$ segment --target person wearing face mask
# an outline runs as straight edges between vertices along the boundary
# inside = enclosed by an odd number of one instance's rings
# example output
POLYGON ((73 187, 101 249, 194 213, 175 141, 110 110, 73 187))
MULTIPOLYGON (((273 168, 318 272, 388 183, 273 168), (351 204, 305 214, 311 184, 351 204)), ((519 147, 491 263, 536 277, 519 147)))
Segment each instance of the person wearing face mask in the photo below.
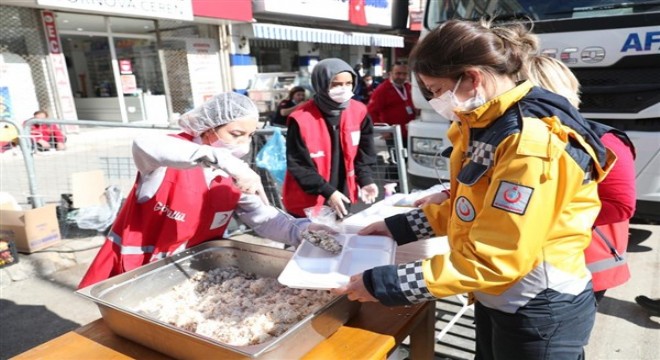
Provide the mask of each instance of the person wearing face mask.
POLYGON ((300 243, 301 231, 327 229, 323 226, 311 223, 306 219, 295 219, 267 203, 260 177, 240 158, 249 153, 251 138, 257 127, 259 111, 248 97, 235 93, 224 93, 215 96, 200 106, 182 115, 179 122, 183 132, 175 135, 139 138, 133 142, 133 156, 138 172, 136 181, 108 234, 104 243, 80 283, 81 288, 174 254, 209 240, 221 239, 234 213, 261 236, 295 246, 300 243))
POLYGON ((281 101, 277 108, 275 115, 272 122, 273 125, 282 126, 286 127, 286 121, 288 116, 299 106, 305 101, 305 89, 299 86, 295 86, 290 90, 287 98, 281 101))
MULTIPOLYGON (((404 147, 407 147, 407 125, 410 121, 414 120, 417 113, 412 101, 411 85, 408 81, 409 73, 407 65, 397 61, 392 67, 390 73, 390 77, 379 86, 374 91, 367 106, 369 113, 375 123, 382 123, 392 125, 400 125, 403 139, 404 147)), ((393 140, 390 138, 386 138, 388 145, 393 147, 393 140)))
POLYGON ((432 31, 416 45, 411 54, 411 65, 433 106, 442 116, 454 120, 447 133, 453 147, 450 157, 451 191, 449 199, 439 204, 428 204, 404 214, 393 216, 365 227, 359 233, 391 236, 400 244, 426 238, 447 235, 449 252, 411 263, 377 267, 351 277, 349 284, 333 291, 358 301, 379 301, 388 306, 408 305, 467 292, 475 308, 476 340, 476 359, 581 359, 594 323, 597 304, 593 293, 591 275, 585 263, 584 250, 591 241, 591 227, 600 209, 597 184, 604 179, 615 161, 615 155, 605 147, 587 122, 565 98, 526 81, 517 80, 531 54, 537 51, 537 39, 521 22, 495 26, 486 21, 449 20, 432 31))
POLYGON ((359 191, 362 202, 373 203, 378 195, 378 188, 373 180, 371 166, 376 163, 376 159, 373 138, 373 125, 364 105, 352 98, 357 76, 354 70, 341 59, 329 58, 321 61, 315 65, 312 74, 312 85, 315 91, 312 101, 308 101, 289 115, 287 138, 287 170, 282 191, 283 203, 287 211, 294 216, 303 217, 305 208, 326 204, 335 210, 340 218, 348 214, 349 205, 357 201, 359 191))

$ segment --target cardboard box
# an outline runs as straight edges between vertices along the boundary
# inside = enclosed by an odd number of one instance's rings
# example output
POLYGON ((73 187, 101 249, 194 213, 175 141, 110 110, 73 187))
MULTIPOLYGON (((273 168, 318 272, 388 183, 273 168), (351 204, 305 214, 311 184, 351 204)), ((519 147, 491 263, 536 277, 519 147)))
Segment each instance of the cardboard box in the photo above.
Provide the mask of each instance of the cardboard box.
POLYGON ((61 241, 61 237, 58 220, 56 214, 56 205, 50 204, 39 208, 19 211, 15 210, 0 210, 0 237, 7 240, 11 240, 15 243, 16 247, 19 252, 30 253, 43 249, 58 243, 61 241))

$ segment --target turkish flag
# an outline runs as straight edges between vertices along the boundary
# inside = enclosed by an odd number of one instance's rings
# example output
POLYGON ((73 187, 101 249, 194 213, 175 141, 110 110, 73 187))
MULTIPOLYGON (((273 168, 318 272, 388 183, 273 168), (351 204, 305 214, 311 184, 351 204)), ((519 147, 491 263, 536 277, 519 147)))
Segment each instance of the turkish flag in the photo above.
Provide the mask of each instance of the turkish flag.
POLYGON ((349 0, 349 22, 356 25, 363 26, 368 25, 366 18, 365 9, 365 0, 349 0))

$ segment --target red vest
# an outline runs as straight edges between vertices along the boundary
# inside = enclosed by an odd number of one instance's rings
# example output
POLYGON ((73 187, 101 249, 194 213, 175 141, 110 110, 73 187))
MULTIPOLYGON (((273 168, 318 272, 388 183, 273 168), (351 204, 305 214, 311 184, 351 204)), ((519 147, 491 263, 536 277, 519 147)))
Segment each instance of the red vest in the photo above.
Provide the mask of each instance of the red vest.
POLYGON ((599 291, 608 289, 623 284, 630 278, 630 274, 627 262, 626 248, 628 243, 629 229, 629 220, 621 222, 597 226, 597 229, 605 235, 610 243, 614 246, 623 259, 617 260, 612 254, 611 250, 607 244, 596 231, 593 231, 591 243, 585 251, 585 257, 588 267, 592 274, 592 279, 594 291, 599 291))
MULTIPOLYGON (((300 129, 301 137, 307 148, 319 174, 327 181, 330 179, 331 161, 332 151, 330 137, 326 123, 320 111, 313 101, 309 101, 289 115, 289 121, 296 121, 300 129)), ((347 177, 346 184, 349 191, 349 198, 354 204, 357 200, 358 188, 355 175, 354 162, 358 149, 361 133, 361 125, 367 113, 365 105, 355 100, 350 100, 350 105, 341 113, 340 126, 340 139, 343 155, 343 159, 347 177)), ((288 212, 295 215, 305 217, 304 208, 325 204, 324 196, 305 193, 293 176, 287 171, 283 186, 282 196, 283 203, 288 212)))
MULTIPOLYGON (((240 191, 235 187, 231 178, 218 176, 208 186, 202 168, 197 167, 188 169, 167 168, 164 179, 155 195, 144 203, 138 203, 136 195, 137 181, 127 198, 102 247, 81 282, 79 288, 85 287, 108 278, 136 268, 209 240, 222 238, 240 197, 240 191)), ((182 136, 190 140, 190 136, 182 136)))

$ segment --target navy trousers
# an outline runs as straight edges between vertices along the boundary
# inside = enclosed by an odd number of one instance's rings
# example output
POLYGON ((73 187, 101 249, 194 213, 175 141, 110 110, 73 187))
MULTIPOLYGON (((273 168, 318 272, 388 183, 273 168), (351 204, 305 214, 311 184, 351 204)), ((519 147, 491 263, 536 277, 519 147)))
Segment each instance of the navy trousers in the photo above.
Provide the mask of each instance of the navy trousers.
POLYGON ((595 320, 597 305, 591 285, 586 290, 577 296, 562 295, 548 289, 513 314, 506 313, 489 308, 477 302, 475 306, 476 338, 476 360, 542 360, 584 360, 584 347, 587 343, 595 320))

